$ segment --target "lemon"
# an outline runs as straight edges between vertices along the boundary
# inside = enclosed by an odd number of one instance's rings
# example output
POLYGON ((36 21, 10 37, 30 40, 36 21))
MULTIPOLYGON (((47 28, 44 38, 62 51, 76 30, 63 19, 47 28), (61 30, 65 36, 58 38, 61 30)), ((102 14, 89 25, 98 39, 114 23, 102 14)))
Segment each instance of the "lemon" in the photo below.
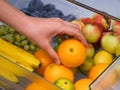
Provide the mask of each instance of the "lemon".
POLYGON ((108 64, 112 63, 112 62, 114 58, 112 54, 104 50, 99 50, 95 55, 93 59, 95 64, 103 63, 107 63, 108 64))

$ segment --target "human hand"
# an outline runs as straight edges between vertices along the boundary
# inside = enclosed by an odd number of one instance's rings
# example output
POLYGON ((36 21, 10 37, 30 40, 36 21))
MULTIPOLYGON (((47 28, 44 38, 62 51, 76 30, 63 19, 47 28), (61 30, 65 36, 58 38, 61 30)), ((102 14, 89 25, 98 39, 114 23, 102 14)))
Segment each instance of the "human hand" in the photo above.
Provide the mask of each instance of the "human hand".
POLYGON ((79 40, 85 45, 87 45, 87 43, 84 37, 81 33, 77 25, 71 23, 66 21, 64 21, 58 18, 39 18, 29 17, 29 22, 28 24, 23 26, 24 27, 26 27, 26 29, 23 28, 23 30, 20 30, 22 34, 23 33, 26 36, 31 40, 33 41, 39 46, 43 49, 55 60, 57 64, 60 64, 60 62, 59 58, 57 54, 54 50, 51 45, 51 40, 58 34, 65 34, 76 37, 79 40))
POLYGON ((55 60, 57 64, 60 64, 60 62, 59 58, 57 54, 54 50, 51 45, 51 41, 53 37, 54 37, 58 34, 65 34, 76 37, 79 40, 85 45, 87 45, 87 43, 84 37, 81 33, 77 25, 71 23, 66 21, 64 21, 58 18, 37 18, 28 16, 23 13, 13 6, 9 4, 6 0, 1 0, 0 2, 0 6, 1 4, 2 8, 0 8, 0 20, 1 20, 7 24, 11 26, 20 33, 24 35, 30 39, 30 40, 34 42, 43 49, 55 60))

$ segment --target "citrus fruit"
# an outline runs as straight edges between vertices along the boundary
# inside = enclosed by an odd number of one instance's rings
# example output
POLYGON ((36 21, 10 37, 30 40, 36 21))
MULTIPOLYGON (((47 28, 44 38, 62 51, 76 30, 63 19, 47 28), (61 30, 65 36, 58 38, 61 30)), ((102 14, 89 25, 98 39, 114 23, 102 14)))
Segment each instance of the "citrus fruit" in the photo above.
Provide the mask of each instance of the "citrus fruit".
POLYGON ((59 87, 64 90, 74 90, 74 86, 73 81, 72 83, 69 79, 65 78, 61 78, 57 79, 54 83, 54 85, 55 85, 59 87))
POLYGON ((71 39, 73 38, 65 40, 59 45, 58 51, 58 55, 63 65, 67 66, 68 67, 76 67, 81 65, 84 61, 86 57, 86 47, 79 41, 75 39, 71 39))
POLYGON ((79 68, 80 72, 85 75, 89 75, 88 74, 90 70, 94 65, 94 62, 92 58, 88 57, 87 57, 84 62, 79 68))
POLYGON ((75 90, 89 90, 89 86, 92 82, 94 80, 92 80, 88 78, 83 78, 75 82, 74 87, 75 85, 75 90))
POLYGON ((50 64, 54 62, 54 60, 42 49, 40 49, 34 53, 34 55, 37 59, 41 61, 41 63, 42 63, 40 67, 35 69, 35 73, 36 72, 41 75, 43 75, 45 68, 50 64))
POLYGON ((43 88, 45 87, 43 87, 38 84, 34 82, 30 83, 25 89, 26 90, 47 90, 43 88))
POLYGON ((104 63, 100 63, 102 64, 97 64, 91 68, 91 69, 88 74, 88 77, 93 80, 94 80, 105 70, 108 66, 108 64, 104 63))
POLYGON ((53 63, 48 66, 47 67, 44 72, 44 78, 49 81, 53 83, 54 82, 58 79, 61 78, 66 78, 72 81, 73 83, 74 79, 74 75, 71 69, 68 68, 63 65, 58 65, 55 63, 53 63))
POLYGON ((104 50, 100 50, 95 54, 94 59, 94 63, 97 64, 101 63, 105 63, 109 64, 112 63, 112 62, 114 58, 112 54, 104 50))

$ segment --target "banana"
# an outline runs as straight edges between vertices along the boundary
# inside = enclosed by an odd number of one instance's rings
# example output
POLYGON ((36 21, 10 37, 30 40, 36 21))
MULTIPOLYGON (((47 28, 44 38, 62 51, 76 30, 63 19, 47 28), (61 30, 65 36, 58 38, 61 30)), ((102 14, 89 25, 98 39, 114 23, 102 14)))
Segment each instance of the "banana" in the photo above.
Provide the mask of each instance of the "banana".
POLYGON ((12 82, 17 83, 19 82, 19 79, 11 72, 7 70, 7 69, 0 66, 0 75, 5 78, 12 82))
POLYGON ((19 63, 17 63, 18 65, 32 72, 35 70, 31 67, 31 66, 19 63))
MULTIPOLYGON (((30 66, 26 64, 17 62, 15 61, 12 62, 24 68, 25 69, 26 69, 32 72, 35 70, 30 66)), ((6 57, 3 53, 2 56, 8 60, 11 60, 12 58, 8 56, 6 57)), ((1 56, 0 58, 1 60, 1 56)), ((2 59, 3 59, 3 58, 2 57, 2 59)))
MULTIPOLYGON (((29 68, 28 66, 27 68, 31 69, 27 72, 26 70, 19 66, 15 63, 11 61, 10 61, 6 58, 0 55, 0 67, 2 67, 6 69, 16 75, 16 76, 23 77, 28 75, 28 73, 30 70, 33 71, 31 67, 29 68)), ((21 65, 23 65, 22 63, 21 65)), ((20 64, 19 63, 19 65, 20 65, 20 64)), ((25 65, 24 64, 24 66, 25 66, 25 65)))
POLYGON ((10 60, 14 61, 12 62, 22 63, 20 64, 24 63, 26 66, 26 64, 34 68, 38 68, 41 63, 40 60, 38 60, 35 56, 24 50, 6 41, 0 38, 0 54, 6 57, 10 58, 10 60))

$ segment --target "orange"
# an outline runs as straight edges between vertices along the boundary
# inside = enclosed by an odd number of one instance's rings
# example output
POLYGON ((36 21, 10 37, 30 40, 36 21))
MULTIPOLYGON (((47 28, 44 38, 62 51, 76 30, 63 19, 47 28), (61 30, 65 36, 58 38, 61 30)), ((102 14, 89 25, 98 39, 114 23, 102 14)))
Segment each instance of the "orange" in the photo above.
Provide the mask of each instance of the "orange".
POLYGON ((30 83, 25 89, 26 90, 47 90, 43 88, 45 87, 43 87, 38 84, 34 82, 30 83))
POLYGON ((74 87, 75 85, 75 90, 90 90, 89 86, 92 82, 94 80, 92 80, 88 78, 83 78, 75 82, 74 87))
POLYGON ((79 40, 73 39, 72 38, 70 39, 64 40, 59 46, 58 51, 58 55, 63 65, 67 66, 68 67, 76 67, 81 65, 81 63, 82 65, 85 60, 86 56, 87 51, 86 53, 86 48, 79 40))
POLYGON ((105 70, 108 66, 109 65, 105 63, 101 63, 99 64, 95 64, 97 65, 93 66, 89 72, 88 77, 93 80, 94 80, 105 70))
POLYGON ((35 73, 36 72, 41 75, 43 75, 45 68, 50 64, 54 62, 54 60, 42 49, 40 49, 34 53, 34 55, 37 59, 41 61, 42 64, 41 65, 39 68, 35 69, 35 73))
POLYGON ((50 64, 49 67, 48 65, 44 72, 44 78, 49 81, 53 83, 58 79, 61 78, 66 78, 72 81, 73 83, 74 79, 74 75, 71 69, 68 68, 63 65, 57 65, 56 63, 52 63, 54 64, 50 64))

